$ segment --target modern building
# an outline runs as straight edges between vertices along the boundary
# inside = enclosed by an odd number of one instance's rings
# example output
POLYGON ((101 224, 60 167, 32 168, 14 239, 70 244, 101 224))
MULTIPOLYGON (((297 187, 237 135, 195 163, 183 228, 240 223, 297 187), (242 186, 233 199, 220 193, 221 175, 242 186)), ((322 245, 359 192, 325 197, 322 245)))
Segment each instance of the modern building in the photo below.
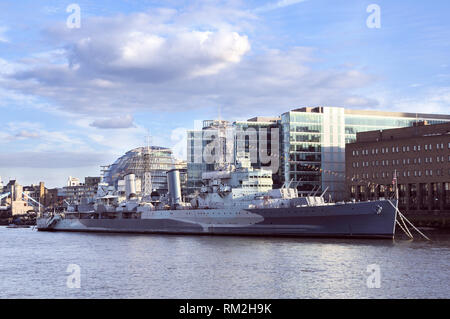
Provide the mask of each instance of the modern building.
MULTIPOLYGON (((150 172, 150 182, 148 187, 157 191, 163 195, 168 192, 166 172, 175 168, 180 169, 181 181, 186 181, 186 177, 182 175, 186 173, 186 162, 180 161, 174 157, 171 149, 157 146, 150 146, 148 147, 139 147, 129 151, 124 155, 119 158, 111 165, 104 167, 103 176, 103 182, 107 183, 118 188, 120 181, 124 180, 125 175, 130 174, 134 174, 138 183, 139 192, 144 190, 145 184, 145 173, 150 172)), ((182 188, 186 186, 182 184, 182 188)))
POLYGON ((187 130, 187 193, 192 194, 201 188, 202 184, 202 173, 215 170, 219 166, 227 165, 234 162, 234 134, 232 126, 230 122, 222 120, 204 120, 201 129, 191 130, 187 130))
MULTIPOLYGON (((263 168, 272 169, 274 178, 278 177, 279 163, 279 154, 281 137, 280 128, 280 117, 256 117, 243 121, 237 121, 233 122, 234 134, 234 159, 236 163, 238 158, 242 158, 244 154, 248 154, 251 162, 251 166, 256 169, 263 168)), ((282 186, 275 180, 274 182, 276 186, 282 186)))
POLYGON ((394 190, 393 183, 396 176, 399 193, 399 208, 409 212, 439 210, 450 210, 450 122, 431 125, 427 122, 420 122, 404 128, 370 131, 357 134, 356 141, 346 145, 346 181, 347 197, 359 200, 368 200, 391 196, 394 190))
MULTIPOLYGON (((261 155, 260 141, 265 140, 273 142, 273 136, 266 135, 266 129, 279 129, 278 153, 279 157, 277 161, 278 169, 273 170, 274 187, 279 187, 286 182, 292 182, 290 186, 296 185, 300 195, 305 195, 326 190, 333 200, 343 200, 345 196, 345 145, 355 141, 357 132, 404 127, 410 126, 414 123, 425 120, 430 124, 450 122, 450 115, 426 114, 374 111, 355 110, 338 107, 303 107, 282 114, 280 118, 265 118, 257 117, 244 121, 229 122, 225 121, 204 121, 201 129, 188 131, 187 144, 188 192, 192 193, 201 187, 201 173, 216 169, 217 164, 206 163, 203 155, 208 153, 208 149, 215 148, 221 154, 217 158, 220 165, 230 165, 235 163, 237 157, 250 155, 252 166, 257 169, 263 165, 259 157, 255 160, 255 154, 261 155), (241 136, 236 132, 245 132, 241 136), (243 150, 237 145, 244 145, 243 150), (215 135, 220 138, 214 140, 215 135)), ((270 144, 270 149, 274 152, 274 146, 270 144)))
POLYGON ((333 200, 344 200, 345 188, 345 151, 346 143, 355 142, 357 133, 367 131, 411 126, 414 122, 426 120, 430 124, 436 124, 450 121, 450 115, 424 114, 392 112, 355 110, 338 107, 305 107, 281 114, 282 139, 281 144, 281 177, 283 181, 297 181, 299 193, 304 195, 316 190, 322 191, 327 189, 333 200))
POLYGON ((202 173, 216 170, 220 167, 232 165, 236 165, 238 159, 249 158, 253 168, 270 168, 274 167, 273 172, 274 181, 277 186, 282 186, 277 183, 278 179, 279 159, 279 145, 280 139, 279 126, 280 118, 274 117, 255 117, 245 121, 236 121, 232 123, 224 120, 207 120, 203 121, 201 129, 187 131, 187 185, 188 193, 191 194, 200 189, 202 185, 202 173))

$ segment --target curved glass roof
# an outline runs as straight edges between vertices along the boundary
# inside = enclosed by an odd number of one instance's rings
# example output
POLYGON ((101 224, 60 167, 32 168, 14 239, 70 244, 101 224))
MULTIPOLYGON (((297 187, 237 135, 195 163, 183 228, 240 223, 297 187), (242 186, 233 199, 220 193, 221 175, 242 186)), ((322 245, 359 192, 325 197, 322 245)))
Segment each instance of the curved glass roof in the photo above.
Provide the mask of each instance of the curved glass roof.
POLYGON ((152 183, 152 188, 162 192, 167 192, 167 183, 166 172, 171 169, 176 168, 176 164, 177 162, 172 153, 171 149, 157 146, 150 146, 149 148, 145 147, 139 147, 129 151, 114 162, 105 173, 103 177, 103 181, 111 185, 117 186, 118 180, 123 179, 125 175, 132 173, 142 180, 145 172, 150 170, 152 183))

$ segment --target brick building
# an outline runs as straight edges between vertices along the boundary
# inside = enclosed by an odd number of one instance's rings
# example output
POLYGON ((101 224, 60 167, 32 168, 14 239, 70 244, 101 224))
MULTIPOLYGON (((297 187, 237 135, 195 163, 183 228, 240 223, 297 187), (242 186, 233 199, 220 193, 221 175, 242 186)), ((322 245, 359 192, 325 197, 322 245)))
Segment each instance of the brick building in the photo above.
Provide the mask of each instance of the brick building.
POLYGON ((419 122, 410 127, 362 132, 357 134, 356 142, 346 144, 346 181, 347 199, 368 200, 391 196, 393 189, 393 181, 396 171, 399 190, 399 208, 409 212, 440 211, 450 211, 450 123, 429 125, 425 122, 419 122))

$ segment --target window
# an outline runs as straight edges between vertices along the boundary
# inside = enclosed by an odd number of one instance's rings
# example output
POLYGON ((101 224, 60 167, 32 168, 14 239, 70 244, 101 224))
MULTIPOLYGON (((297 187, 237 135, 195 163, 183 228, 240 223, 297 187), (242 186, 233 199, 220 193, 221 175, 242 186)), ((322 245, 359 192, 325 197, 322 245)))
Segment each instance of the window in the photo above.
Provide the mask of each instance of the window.
POLYGON ((428 145, 425 145, 425 150, 428 150, 428 145))

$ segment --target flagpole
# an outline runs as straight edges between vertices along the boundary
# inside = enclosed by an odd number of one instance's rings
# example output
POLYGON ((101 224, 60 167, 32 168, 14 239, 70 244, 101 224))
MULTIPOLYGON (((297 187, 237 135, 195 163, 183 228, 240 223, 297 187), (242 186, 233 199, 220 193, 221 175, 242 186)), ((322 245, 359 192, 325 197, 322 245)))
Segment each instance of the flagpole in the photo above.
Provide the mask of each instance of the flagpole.
POLYGON ((395 190, 395 199, 398 200, 399 200, 398 184, 397 179, 397 172, 395 168, 394 175, 394 181, 393 179, 395 190))

